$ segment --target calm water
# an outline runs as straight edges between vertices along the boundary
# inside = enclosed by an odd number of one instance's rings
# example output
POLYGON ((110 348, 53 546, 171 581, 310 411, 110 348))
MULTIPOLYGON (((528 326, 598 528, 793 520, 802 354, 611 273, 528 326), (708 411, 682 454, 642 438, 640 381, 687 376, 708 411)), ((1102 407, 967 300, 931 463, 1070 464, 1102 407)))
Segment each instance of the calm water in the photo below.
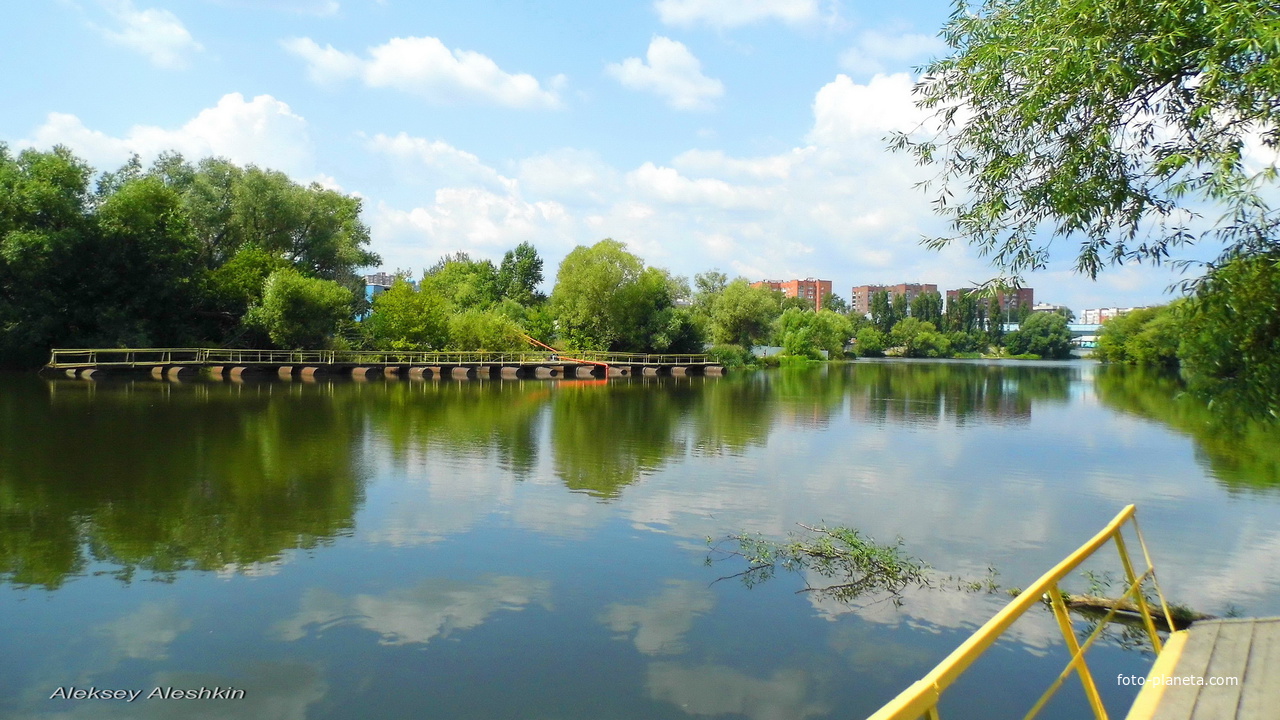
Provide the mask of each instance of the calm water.
MULTIPOLYGON (((1167 379, 1089 364, 881 363, 664 381, 254 384, 47 381, 25 376, 0 376, 0 718, 753 718, 856 718, 868 714, 930 668, 1009 599, 998 593, 912 591, 901 607, 873 598, 852 607, 801 592, 805 579, 784 575, 754 588, 715 579, 744 569, 730 562, 706 565, 707 539, 745 530, 782 538, 799 523, 846 524, 903 546, 945 574, 979 578, 995 567, 1004 586, 1025 586, 1134 501, 1169 596, 1207 612, 1280 615, 1280 434, 1270 428, 1218 428, 1167 379), (65 686, 150 692, 155 688, 235 687, 244 699, 66 700, 49 696, 65 686)), ((1066 661, 1051 615, 1034 611, 947 697, 944 718, 1021 715, 1066 661)), ((1151 657, 1111 643, 1089 655, 1115 715, 1137 691, 1114 681, 1118 673, 1146 674, 1151 657)), ((1048 717, 1083 716, 1074 680, 1048 717)), ((1110 554, 1095 569, 1119 570, 1110 554)))

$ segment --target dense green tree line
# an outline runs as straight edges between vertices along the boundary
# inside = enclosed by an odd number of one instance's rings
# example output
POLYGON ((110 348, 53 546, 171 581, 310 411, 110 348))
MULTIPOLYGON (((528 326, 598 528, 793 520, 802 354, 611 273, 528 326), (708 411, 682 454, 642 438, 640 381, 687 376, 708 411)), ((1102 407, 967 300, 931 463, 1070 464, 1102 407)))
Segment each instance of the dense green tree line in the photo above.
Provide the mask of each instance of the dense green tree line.
POLYGON ((1026 306, 1011 306, 1003 310, 997 298, 977 292, 962 292, 945 306, 938 292, 921 293, 910 301, 904 296, 881 291, 872 295, 869 321, 856 329, 855 353, 865 357, 878 357, 890 354, 918 358, 938 358, 1006 353, 1015 356, 1065 359, 1071 356, 1071 339, 1065 315, 1054 313, 1033 313, 1026 306), (1005 335, 1002 324, 1012 321, 1021 322, 1021 329, 1005 335))
POLYGON ((196 344, 273 343, 285 347, 331 337, 363 300, 363 284, 355 269, 379 262, 367 248, 370 234, 359 218, 360 200, 314 185, 303 187, 283 174, 212 158, 193 164, 176 155, 164 155, 146 170, 135 158, 117 171, 100 174, 63 147, 46 152, 27 149, 15 155, 0 143, 0 364, 26 366, 43 362, 50 347, 182 346, 196 344))
POLYGON ((1097 356, 1105 361, 1146 366, 1180 367, 1191 390, 1224 405, 1275 418, 1280 416, 1280 320, 1276 303, 1280 295, 1280 254, 1271 253, 1237 258, 1212 272, 1196 294, 1165 306, 1137 310, 1106 321, 1099 336, 1097 356))

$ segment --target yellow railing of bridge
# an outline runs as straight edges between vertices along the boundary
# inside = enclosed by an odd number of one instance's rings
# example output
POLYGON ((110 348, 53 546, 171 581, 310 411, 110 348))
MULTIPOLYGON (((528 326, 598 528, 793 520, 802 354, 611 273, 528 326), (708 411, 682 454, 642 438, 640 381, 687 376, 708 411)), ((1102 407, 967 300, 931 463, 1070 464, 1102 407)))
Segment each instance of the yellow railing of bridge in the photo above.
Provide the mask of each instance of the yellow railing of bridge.
POLYGON ((1137 522, 1135 505, 1128 505, 1104 529, 1032 584, 926 675, 872 715, 868 720, 940 720, 938 705, 944 692, 1007 630, 1029 610, 1047 598, 1071 656, 1067 666, 1025 715, 1025 720, 1035 718, 1071 674, 1077 674, 1096 720, 1108 720, 1107 713, 1085 659, 1085 655, 1117 613, 1116 609, 1109 610, 1082 644, 1078 639, 1060 585, 1063 580, 1102 547, 1112 542, 1116 545, 1129 587, 1120 600, 1131 600, 1139 609, 1143 625, 1157 655, 1163 646, 1143 589, 1146 581, 1151 581, 1165 618, 1171 618, 1168 606, 1156 580, 1154 566, 1137 522), (1146 567, 1140 575, 1136 573, 1124 540, 1123 529, 1128 522, 1132 524, 1146 567))
MULTIPOLYGON (((84 367, 129 367, 163 365, 252 365, 257 364, 372 365, 533 364, 537 363, 572 362, 570 358, 548 351, 490 352, 470 351, 378 351, 356 350, 314 350, 302 351, 200 348, 109 348, 105 349, 53 349, 47 366, 51 368, 84 367)), ((698 365, 713 362, 704 354, 638 354, 595 352, 573 352, 573 358, 619 365, 629 364, 698 365)))

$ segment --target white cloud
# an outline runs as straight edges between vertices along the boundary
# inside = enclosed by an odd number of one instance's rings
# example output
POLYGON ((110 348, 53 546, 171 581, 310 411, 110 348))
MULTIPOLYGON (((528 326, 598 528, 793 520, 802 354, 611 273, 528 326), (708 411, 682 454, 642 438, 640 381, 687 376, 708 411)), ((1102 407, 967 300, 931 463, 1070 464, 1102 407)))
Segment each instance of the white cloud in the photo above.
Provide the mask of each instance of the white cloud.
POLYGON ((682 110, 704 110, 710 108, 713 100, 724 95, 724 86, 720 80, 709 78, 702 73, 700 61, 681 43, 661 36, 657 36, 652 39, 646 54, 648 64, 638 58, 627 58, 621 63, 606 66, 606 72, 628 88, 652 93, 664 98, 671 107, 682 110))
MULTIPOLYGON (((771 155, 735 156, 720 150, 690 149, 665 162, 649 160, 628 168, 613 167, 588 150, 562 149, 512 162, 509 171, 499 173, 465 150, 440 141, 394 136, 378 140, 382 152, 412 165, 418 178, 396 178, 399 188, 437 184, 424 190, 427 203, 378 203, 370 219, 376 248, 391 268, 427 266, 441 255, 461 249, 492 259, 521 241, 533 242, 546 261, 550 278, 557 261, 575 245, 589 245, 607 236, 619 240, 650 263, 687 276, 716 266, 750 278, 815 276, 832 279, 842 297, 856 283, 919 280, 956 288, 990 277, 994 271, 962 243, 934 253, 920 245, 921 236, 945 234, 944 221, 932 214, 927 195, 914 186, 929 175, 906 155, 887 152, 884 137, 893 130, 915 130, 927 117, 913 103, 911 75, 878 75, 861 82, 840 74, 814 93, 812 126, 801 143, 771 155)), ((1158 296, 1168 282, 1166 269, 1128 268, 1115 279, 1127 282, 1105 290, 1111 304, 1133 304, 1158 296)), ((1078 277, 1038 273, 1029 279, 1039 295, 1070 304, 1095 286, 1081 284, 1078 277)))
POLYGON ((907 69, 904 64, 924 60, 945 50, 947 46, 937 37, 921 34, 903 32, 897 33, 869 30, 861 33, 855 45, 840 55, 840 66, 851 73, 870 75, 896 70, 901 71, 907 69))
POLYGON ((756 180, 784 180, 789 177, 794 166, 804 161, 810 153, 807 148, 798 148, 787 154, 756 158, 731 158, 721 151, 688 150, 673 159, 673 165, 680 170, 698 174, 719 174, 737 178, 756 180))
POLYGON ((378 134, 369 140, 367 147, 372 151, 412 165, 416 174, 425 168, 444 184, 456 186, 480 185, 492 189, 510 191, 515 189, 515 181, 501 175, 493 169, 483 164, 477 156, 458 149, 442 141, 434 141, 411 136, 402 132, 395 136, 378 134))
POLYGON ((875 75, 865 84, 855 83, 849 76, 841 74, 818 91, 813 105, 814 125, 808 138, 817 145, 839 149, 852 149, 869 148, 877 155, 888 157, 883 142, 884 135, 893 130, 911 131, 927 118, 927 113, 915 107, 911 91, 915 80, 908 74, 900 73, 892 75, 875 75))
POLYGON ((719 179, 709 178, 689 179, 672 168, 658 167, 647 161, 638 169, 627 175, 628 183, 645 197, 676 205, 708 205, 720 208, 742 208, 760 206, 767 198, 767 192, 760 188, 734 185, 719 179))
POLYGON ((427 267, 446 253, 463 250, 481 257, 493 257, 527 239, 541 247, 572 247, 571 230, 573 220, 559 203, 548 201, 528 202, 513 194, 500 194, 472 187, 438 189, 431 204, 402 211, 380 202, 369 222, 376 242, 390 244, 376 248, 393 266, 427 267))
POLYGON ((615 196, 619 186, 619 173, 594 153, 570 148, 564 148, 541 155, 525 158, 517 163, 517 175, 521 188, 530 196, 545 197, 570 203, 602 204, 615 196))
POLYGON ((815 20, 820 15, 817 0, 657 0, 655 7, 663 24, 687 27, 701 24, 721 28, 731 28, 768 20, 779 20, 790 23, 801 23, 815 20))
POLYGON ((506 73, 492 59, 478 52, 463 50, 449 50, 439 39, 432 37, 407 37, 394 39, 369 49, 367 59, 326 45, 322 47, 310 38, 293 38, 282 41, 283 48, 307 62, 309 79, 319 84, 334 83, 357 77, 369 87, 394 89, 421 96, 435 103, 446 104, 477 102, 517 108, 556 108, 561 106, 558 90, 565 82, 563 76, 553 77, 546 89, 531 75, 506 73))
POLYGON ((115 137, 87 127, 77 116, 63 113, 50 113, 31 138, 20 140, 16 146, 46 148, 59 144, 66 145, 96 166, 105 168, 120 164, 133 153, 138 153, 146 163, 165 151, 176 151, 192 159, 208 156, 221 156, 239 164, 253 164, 286 172, 296 177, 313 177, 313 149, 307 120, 292 112, 287 104, 269 95, 261 95, 247 101, 240 93, 231 93, 222 97, 214 107, 203 110, 180 128, 172 129, 143 125, 133 126, 123 137, 115 137))
POLYGON ((263 8, 319 17, 332 17, 337 15, 341 9, 340 3, 335 0, 216 0, 220 4, 225 5, 251 7, 256 9, 263 8))
POLYGON ((150 62, 158 67, 169 69, 180 69, 187 65, 188 56, 203 49, 177 17, 171 11, 155 8, 138 10, 130 0, 107 0, 103 4, 115 27, 95 27, 109 41, 143 54, 150 62))

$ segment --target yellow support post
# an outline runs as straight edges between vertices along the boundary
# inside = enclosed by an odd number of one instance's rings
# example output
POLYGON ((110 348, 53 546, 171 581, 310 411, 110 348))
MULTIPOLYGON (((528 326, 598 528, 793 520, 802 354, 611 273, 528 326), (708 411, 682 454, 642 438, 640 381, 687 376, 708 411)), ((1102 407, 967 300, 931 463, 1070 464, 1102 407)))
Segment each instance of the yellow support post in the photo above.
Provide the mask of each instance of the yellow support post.
POLYGON ((1162 649, 1162 644, 1152 618, 1139 582, 1132 565, 1121 531, 1117 528, 1114 539, 1128 580, 1131 585, 1139 583, 1134 599, 1139 608, 1144 624, 1157 655, 1162 649))

